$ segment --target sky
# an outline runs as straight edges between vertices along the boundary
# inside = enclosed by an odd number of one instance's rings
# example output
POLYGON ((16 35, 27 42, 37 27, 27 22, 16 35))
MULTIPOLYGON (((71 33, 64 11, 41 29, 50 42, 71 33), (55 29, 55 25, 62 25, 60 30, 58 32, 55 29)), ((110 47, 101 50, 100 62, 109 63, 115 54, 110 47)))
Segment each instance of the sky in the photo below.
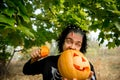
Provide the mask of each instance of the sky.
MULTIPOLYGON (((97 32, 91 31, 88 35, 88 39, 89 37, 92 41, 96 41, 100 42, 97 40, 100 32, 100 30, 95 31, 97 32)), ((102 46, 107 46, 105 45, 109 42, 106 40, 104 40, 104 44, 103 42, 102 46)))

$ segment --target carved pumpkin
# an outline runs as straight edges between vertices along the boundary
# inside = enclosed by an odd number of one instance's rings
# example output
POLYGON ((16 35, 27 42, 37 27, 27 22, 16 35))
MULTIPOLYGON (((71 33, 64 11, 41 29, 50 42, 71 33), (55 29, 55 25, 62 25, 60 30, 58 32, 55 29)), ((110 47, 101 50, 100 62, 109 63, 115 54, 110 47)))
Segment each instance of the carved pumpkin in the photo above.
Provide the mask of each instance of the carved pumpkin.
POLYGON ((40 47, 41 52, 40 53, 41 57, 45 57, 48 56, 48 55, 50 52, 49 48, 46 46, 44 45, 40 47))
POLYGON ((90 66, 89 62, 85 56, 80 52, 75 50, 67 50, 63 52, 62 52, 58 60, 58 69, 62 77, 69 79, 67 80, 72 80, 73 78, 77 78, 77 80, 84 80, 88 78, 90 74, 90 66))

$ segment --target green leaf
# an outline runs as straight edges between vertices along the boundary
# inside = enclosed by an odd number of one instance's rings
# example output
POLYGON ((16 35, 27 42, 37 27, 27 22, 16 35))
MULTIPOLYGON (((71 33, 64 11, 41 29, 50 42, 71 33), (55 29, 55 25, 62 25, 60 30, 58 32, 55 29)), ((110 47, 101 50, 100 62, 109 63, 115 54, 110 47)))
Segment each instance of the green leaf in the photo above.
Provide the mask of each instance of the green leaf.
POLYGON ((7 0, 5 1, 8 6, 9 7, 13 8, 17 8, 15 3, 13 2, 16 0, 7 0))
POLYGON ((30 18, 27 16, 21 13, 20 14, 20 15, 23 19, 25 21, 28 23, 30 22, 30 18))
POLYGON ((113 42, 108 42, 107 47, 108 45, 109 50, 111 48, 113 48, 115 47, 115 43, 113 42))
POLYGON ((99 39, 101 44, 102 43, 104 42, 104 32, 100 32, 98 37, 98 41, 99 39), (101 40, 100 41, 100 39, 101 39, 101 40))
POLYGON ((20 31, 18 31, 14 32, 8 33, 10 34, 6 37, 9 43, 9 45, 14 45, 14 47, 18 46, 23 45, 23 41, 24 41, 23 37, 25 36, 21 35, 20 31))
POLYGON ((120 24, 117 22, 114 23, 116 27, 120 32, 120 24))
POLYGON ((26 15, 27 15, 27 11, 26 8, 22 2, 23 1, 15 1, 19 4, 18 5, 20 12, 26 15))
POLYGON ((29 29, 28 28, 23 26, 24 25, 19 25, 18 24, 17 29, 23 33, 27 36, 34 39, 35 38, 33 33, 29 31, 31 30, 29 29))
POLYGON ((12 16, 14 13, 14 9, 12 8, 8 8, 4 9, 3 13, 9 16, 9 17, 13 17, 12 16))
POLYGON ((30 23, 30 20, 28 16, 27 15, 27 10, 25 6, 23 6, 25 5, 21 3, 23 2, 18 1, 18 5, 19 9, 18 15, 22 17, 24 20, 25 21, 28 23, 29 21, 30 23))
POLYGON ((8 26, 5 26, 4 30, 7 29, 13 29, 11 30, 16 31, 16 27, 15 26, 11 26, 7 25, 8 26))
POLYGON ((4 15, 0 14, 0 23, 4 23, 8 25, 14 26, 14 25, 16 21, 14 19, 4 15))

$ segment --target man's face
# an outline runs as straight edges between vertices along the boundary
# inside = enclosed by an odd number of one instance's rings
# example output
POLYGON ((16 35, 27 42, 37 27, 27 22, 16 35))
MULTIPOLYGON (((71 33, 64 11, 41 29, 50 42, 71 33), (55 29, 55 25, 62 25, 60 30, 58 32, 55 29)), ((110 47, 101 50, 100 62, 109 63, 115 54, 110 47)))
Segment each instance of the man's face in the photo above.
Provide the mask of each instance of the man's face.
POLYGON ((83 36, 79 33, 70 32, 65 39, 63 46, 63 51, 66 50, 70 49, 75 50, 80 50, 82 45, 82 40, 83 36))

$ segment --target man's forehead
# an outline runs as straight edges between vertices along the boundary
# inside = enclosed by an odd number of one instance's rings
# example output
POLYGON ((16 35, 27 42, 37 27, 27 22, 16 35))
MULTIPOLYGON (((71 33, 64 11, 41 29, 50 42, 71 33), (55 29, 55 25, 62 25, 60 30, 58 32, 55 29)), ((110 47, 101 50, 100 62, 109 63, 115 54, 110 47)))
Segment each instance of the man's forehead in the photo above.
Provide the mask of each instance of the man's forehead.
POLYGON ((66 36, 77 37, 81 37, 83 36, 79 33, 71 32, 66 36))
POLYGON ((67 36, 67 38, 71 38, 78 41, 81 41, 83 37, 80 33, 70 32, 67 36))

